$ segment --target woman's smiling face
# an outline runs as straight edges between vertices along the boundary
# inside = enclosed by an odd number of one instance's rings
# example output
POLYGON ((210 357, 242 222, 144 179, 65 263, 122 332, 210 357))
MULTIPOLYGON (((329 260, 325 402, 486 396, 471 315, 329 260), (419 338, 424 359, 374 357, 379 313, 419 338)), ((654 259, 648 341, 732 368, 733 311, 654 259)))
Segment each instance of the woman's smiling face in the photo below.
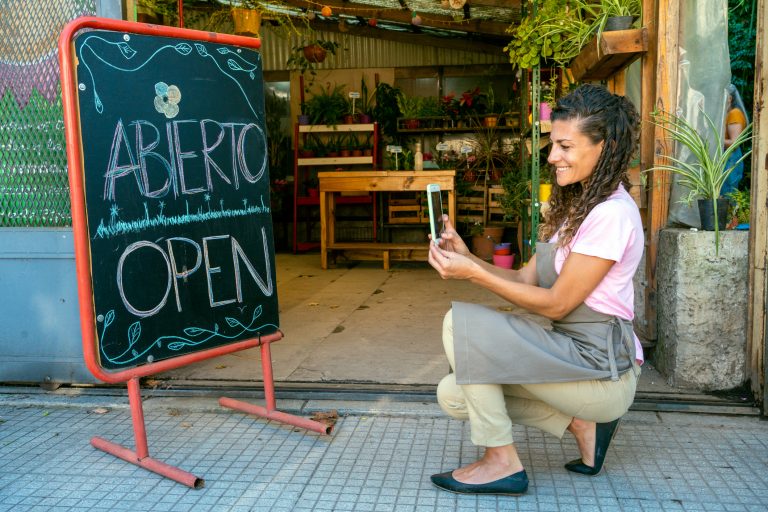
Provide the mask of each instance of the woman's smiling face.
POLYGON ((547 160, 555 169, 557 184, 561 187, 579 182, 584 186, 593 172, 596 166, 604 145, 604 140, 596 144, 580 131, 578 119, 553 121, 550 135, 551 147, 547 160))

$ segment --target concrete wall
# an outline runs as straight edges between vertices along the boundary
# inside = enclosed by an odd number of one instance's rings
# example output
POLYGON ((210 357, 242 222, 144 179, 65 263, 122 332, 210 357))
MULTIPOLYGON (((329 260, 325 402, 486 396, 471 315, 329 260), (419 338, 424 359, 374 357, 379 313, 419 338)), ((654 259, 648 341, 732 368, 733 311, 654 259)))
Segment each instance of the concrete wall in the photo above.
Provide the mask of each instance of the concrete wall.
POLYGON ((748 231, 725 231, 720 233, 721 243, 719 255, 715 256, 714 233, 684 229, 667 229, 660 232, 657 266, 657 289, 658 339, 653 358, 656 365, 671 385, 708 391, 734 388, 745 382, 745 367, 748 278, 748 231))

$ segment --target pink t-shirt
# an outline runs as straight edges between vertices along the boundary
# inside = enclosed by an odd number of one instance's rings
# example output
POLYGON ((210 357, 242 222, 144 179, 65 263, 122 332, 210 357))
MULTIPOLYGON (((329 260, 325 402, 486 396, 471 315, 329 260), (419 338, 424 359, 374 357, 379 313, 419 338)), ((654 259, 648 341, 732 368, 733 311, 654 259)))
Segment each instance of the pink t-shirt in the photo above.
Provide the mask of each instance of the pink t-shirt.
MULTIPOLYGON (((592 256, 615 261, 608 273, 588 297, 584 301, 589 307, 599 312, 629 320, 634 319, 634 298, 633 277, 642 258, 644 247, 644 236, 642 222, 637 205, 621 184, 616 191, 603 202, 594 207, 582 223, 569 246, 571 252, 592 256)), ((559 275, 566 257, 566 250, 558 249, 555 255, 555 270, 559 275)), ((637 336, 634 336, 638 363, 642 363, 644 359, 642 347, 637 336)), ((549 241, 556 242, 557 234, 549 241)))

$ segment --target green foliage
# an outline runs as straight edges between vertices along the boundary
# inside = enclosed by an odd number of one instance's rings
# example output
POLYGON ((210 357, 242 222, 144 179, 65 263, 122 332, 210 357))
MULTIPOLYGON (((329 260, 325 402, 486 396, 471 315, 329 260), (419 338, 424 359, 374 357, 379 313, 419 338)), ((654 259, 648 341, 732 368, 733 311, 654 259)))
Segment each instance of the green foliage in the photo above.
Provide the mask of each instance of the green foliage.
POLYGON ((373 116, 379 124, 381 132, 385 139, 390 141, 394 141, 398 139, 397 124, 397 119, 400 115, 397 99, 401 93, 399 88, 390 85, 384 82, 380 82, 377 86, 374 92, 375 101, 376 105, 373 109, 373 116))
POLYGON ((343 93, 344 85, 337 85, 333 87, 329 82, 325 87, 320 87, 318 91, 311 96, 305 103, 306 114, 310 119, 310 124, 319 124, 334 125, 339 124, 348 109, 347 100, 343 93))
POLYGON ((410 119, 418 118, 421 110, 422 98, 414 96, 410 97, 401 92, 397 97, 397 105, 402 117, 410 119))
POLYGON ((727 195, 727 197, 733 202, 732 215, 735 215, 739 224, 746 224, 750 223, 751 211, 750 206, 751 194, 749 190, 737 190, 727 195))
POLYGON ((340 46, 338 42, 316 39, 314 40, 308 40, 292 48, 291 54, 286 62, 288 70, 297 70, 303 74, 309 74, 309 79, 305 86, 305 92, 309 92, 309 90, 312 86, 317 73, 317 62, 310 61, 305 55, 304 48, 308 46, 318 46, 323 49, 329 54, 335 56, 340 46))
POLYGON ((418 117, 434 117, 443 115, 443 110, 438 99, 435 97, 426 97, 422 98, 419 112, 418 117))
POLYGON ((529 182, 528 177, 521 169, 515 168, 510 168, 502 176, 501 183, 504 193, 500 199, 501 206, 504 212, 504 220, 509 221, 515 221, 521 218, 522 214, 527 207, 528 202, 530 198, 529 182))
POLYGON ((723 138, 720 130, 706 113, 702 111, 709 134, 715 142, 714 147, 710 147, 709 140, 701 135, 686 119, 664 111, 652 112, 652 123, 661 128, 671 140, 687 149, 691 153, 691 158, 679 158, 672 155, 666 156, 670 163, 657 165, 648 171, 659 170, 672 172, 679 176, 679 183, 688 188, 690 192, 682 201, 689 204, 695 199, 699 198, 712 201, 714 213, 715 237, 716 252, 719 252, 719 235, 716 202, 720 195, 722 187, 727 178, 738 163, 743 161, 752 151, 745 151, 742 157, 730 167, 727 160, 735 149, 751 139, 751 122, 728 148, 723 149, 723 138))
POLYGON ((287 173, 286 169, 289 152, 289 135, 282 122, 288 115, 289 109, 289 104, 287 99, 281 98, 273 91, 269 91, 265 96, 265 124, 267 135, 267 151, 271 179, 283 178, 287 173))
POLYGON ((524 17, 519 25, 508 29, 513 39, 503 50, 509 54, 510 63, 521 68, 532 68, 542 60, 564 68, 575 57, 594 35, 602 32, 608 18, 615 16, 641 16, 642 0, 535 0, 537 4, 536 14, 524 17))
POLYGON ((728 38, 732 77, 731 81, 738 89, 748 111, 751 112, 753 108, 754 84, 754 72, 756 37, 756 10, 754 2, 737 1, 732 0, 728 3, 731 4, 728 15, 728 38))
POLYGON ((580 50, 588 42, 592 29, 590 22, 585 17, 581 10, 570 7, 568 0, 538 0, 537 15, 524 17, 519 25, 511 27, 507 30, 513 38, 503 50, 509 54, 510 63, 521 68, 531 68, 539 63, 542 59, 564 67, 580 50))

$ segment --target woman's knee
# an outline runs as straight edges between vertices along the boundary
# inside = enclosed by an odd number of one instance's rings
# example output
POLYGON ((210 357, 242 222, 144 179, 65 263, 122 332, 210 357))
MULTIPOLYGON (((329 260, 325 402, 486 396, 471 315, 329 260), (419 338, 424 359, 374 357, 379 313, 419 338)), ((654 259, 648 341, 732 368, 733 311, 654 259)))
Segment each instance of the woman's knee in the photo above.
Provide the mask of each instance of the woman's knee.
POLYGON ((468 419, 468 415, 466 403, 462 390, 456 383, 455 374, 449 374, 444 377, 437 386, 437 399, 440 406, 446 414, 457 419, 468 419))

